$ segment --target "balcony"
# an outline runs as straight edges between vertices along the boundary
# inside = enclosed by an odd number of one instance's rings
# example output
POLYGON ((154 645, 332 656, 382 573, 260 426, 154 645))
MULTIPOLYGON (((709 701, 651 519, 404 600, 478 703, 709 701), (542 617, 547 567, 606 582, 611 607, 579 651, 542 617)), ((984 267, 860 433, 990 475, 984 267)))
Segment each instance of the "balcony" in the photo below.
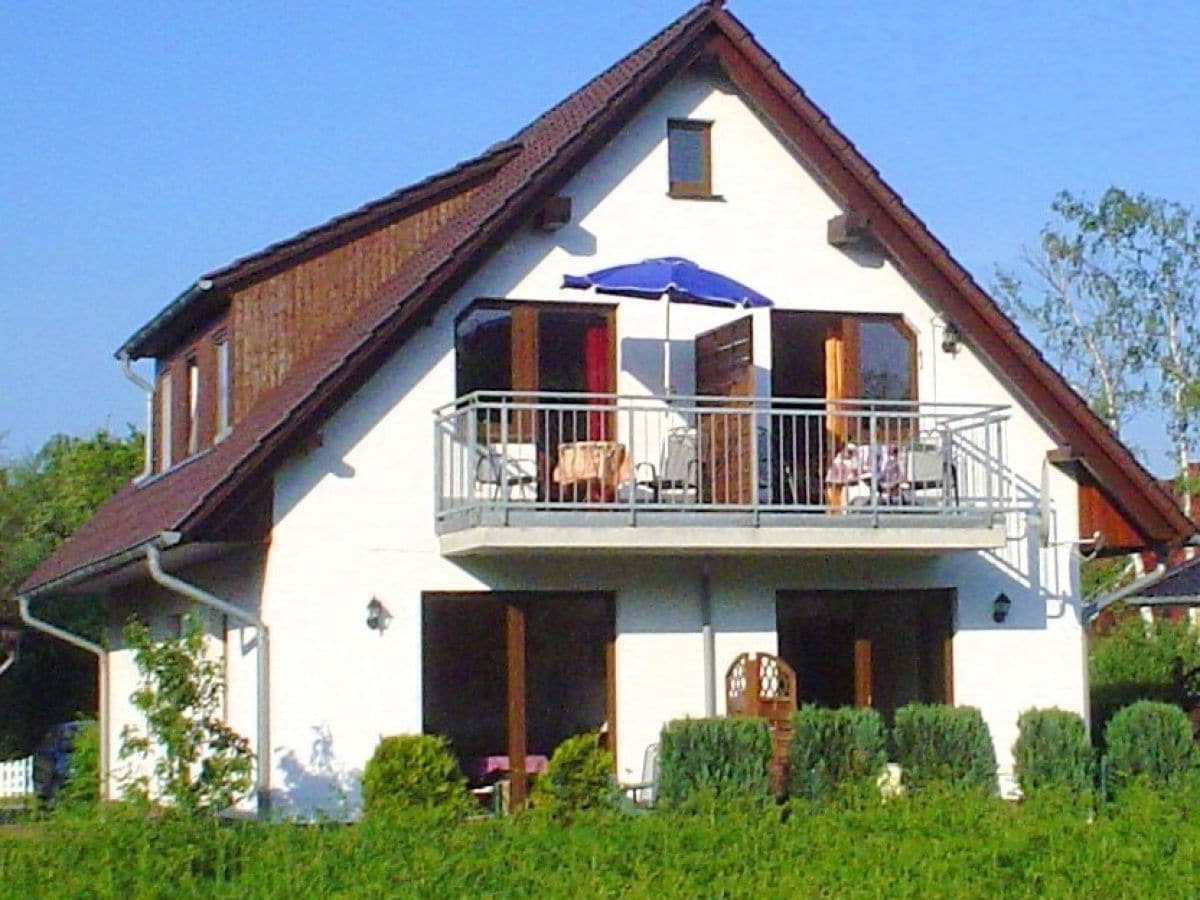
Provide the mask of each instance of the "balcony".
POLYGON ((925 554, 1000 548, 1005 541, 1004 513, 1011 508, 1005 449, 1007 407, 891 401, 486 392, 467 395, 435 411, 435 522, 444 555, 613 551, 679 554, 887 551, 925 554))

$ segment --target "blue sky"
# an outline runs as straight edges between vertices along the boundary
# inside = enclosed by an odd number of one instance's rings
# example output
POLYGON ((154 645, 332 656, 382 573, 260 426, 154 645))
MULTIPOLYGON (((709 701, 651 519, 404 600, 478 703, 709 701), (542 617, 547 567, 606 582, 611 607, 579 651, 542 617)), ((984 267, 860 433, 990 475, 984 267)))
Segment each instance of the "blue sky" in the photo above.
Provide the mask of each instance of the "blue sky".
MULTIPOLYGON (((478 152, 512 132, 681 13, 685 0, 575 0, 564 2, 238 3, 28 3, 0 0, 0 423, 6 456, 34 449, 53 432, 79 433, 141 420, 142 400, 110 358, 116 346, 199 274, 478 152)), ((730 7, 858 146, 976 277, 989 285, 995 265, 1014 263, 1022 245, 1034 242, 1054 193, 1064 188, 1096 195, 1111 183, 1199 206, 1200 4, 847 2, 732 0, 730 7)), ((1146 421, 1129 435, 1147 448, 1154 469, 1166 468, 1146 421)))

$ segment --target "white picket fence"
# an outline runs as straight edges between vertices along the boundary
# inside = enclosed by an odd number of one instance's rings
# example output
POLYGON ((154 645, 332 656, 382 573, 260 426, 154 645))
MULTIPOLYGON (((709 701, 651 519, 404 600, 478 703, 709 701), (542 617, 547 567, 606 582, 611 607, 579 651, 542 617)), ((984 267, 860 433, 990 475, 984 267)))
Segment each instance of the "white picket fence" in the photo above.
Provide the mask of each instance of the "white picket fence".
POLYGON ((33 795, 35 790, 34 781, 34 759, 32 755, 18 760, 0 762, 0 802, 8 800, 22 800, 33 795))

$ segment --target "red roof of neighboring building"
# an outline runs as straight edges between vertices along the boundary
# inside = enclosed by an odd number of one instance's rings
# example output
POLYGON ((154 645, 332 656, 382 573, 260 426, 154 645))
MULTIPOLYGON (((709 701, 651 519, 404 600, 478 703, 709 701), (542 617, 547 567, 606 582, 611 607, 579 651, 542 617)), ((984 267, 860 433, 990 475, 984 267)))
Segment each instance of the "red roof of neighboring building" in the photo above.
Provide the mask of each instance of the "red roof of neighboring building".
MULTIPOLYGON (((230 508, 269 477, 283 453, 307 435, 360 385, 485 259, 551 195, 671 77, 703 56, 716 57, 755 105, 810 162, 845 207, 866 214, 873 231, 904 273, 951 318, 995 371, 1000 372, 1057 439, 1075 449, 1123 513, 1137 524, 1149 543, 1176 544, 1195 530, 1173 501, 1052 368, 820 110, 720 3, 701 3, 518 133, 514 138, 463 166, 485 167, 484 181, 465 208, 404 263, 397 275, 365 304, 352 326, 335 335, 291 371, 282 384, 263 397, 224 441, 175 469, 140 486, 126 486, 27 579, 21 590, 45 591, 168 530, 181 532, 185 540, 204 540, 230 508)), ((286 265, 286 257, 349 219, 361 224, 377 204, 212 273, 213 277, 254 277, 249 268, 271 261, 286 265)), ((379 202, 395 203, 402 193, 379 202)))

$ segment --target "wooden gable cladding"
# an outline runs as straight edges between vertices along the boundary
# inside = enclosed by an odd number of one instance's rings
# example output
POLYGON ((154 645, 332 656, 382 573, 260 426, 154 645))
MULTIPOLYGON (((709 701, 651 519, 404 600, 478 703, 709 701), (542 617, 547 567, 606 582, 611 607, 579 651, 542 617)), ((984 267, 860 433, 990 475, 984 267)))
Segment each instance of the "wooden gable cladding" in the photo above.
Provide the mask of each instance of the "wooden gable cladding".
POLYGON ((477 189, 471 188, 310 259, 301 262, 232 294, 230 315, 233 344, 232 419, 236 424, 262 395, 282 382, 295 364, 309 355, 320 342, 349 320, 366 300, 372 297, 427 240, 463 209, 477 189))
POLYGON ((1116 508, 1093 478, 1084 472, 1077 478, 1080 528, 1080 540, 1088 540, 1098 532, 1102 535, 1101 540, 1100 554, 1106 556, 1137 552, 1147 549, 1153 549, 1153 544, 1135 528, 1128 518, 1116 508))

